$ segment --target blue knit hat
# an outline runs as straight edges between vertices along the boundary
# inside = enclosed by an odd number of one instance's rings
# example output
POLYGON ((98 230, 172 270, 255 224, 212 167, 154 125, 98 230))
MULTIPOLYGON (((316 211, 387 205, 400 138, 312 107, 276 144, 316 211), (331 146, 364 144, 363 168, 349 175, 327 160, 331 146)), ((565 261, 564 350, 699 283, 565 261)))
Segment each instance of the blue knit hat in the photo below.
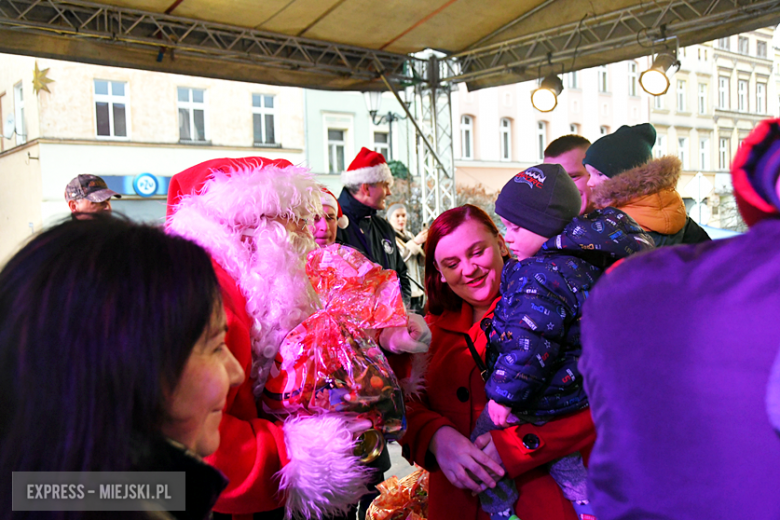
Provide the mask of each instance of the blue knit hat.
POLYGON ((612 178, 623 172, 646 163, 652 159, 652 149, 656 140, 656 130, 651 124, 646 123, 634 126, 622 126, 615 132, 598 139, 588 149, 583 164, 590 165, 606 176, 612 178))
POLYGON ((577 186, 560 164, 541 164, 517 173, 502 189, 495 203, 495 212, 509 222, 544 237, 550 238, 559 234, 580 213, 581 199, 577 186))

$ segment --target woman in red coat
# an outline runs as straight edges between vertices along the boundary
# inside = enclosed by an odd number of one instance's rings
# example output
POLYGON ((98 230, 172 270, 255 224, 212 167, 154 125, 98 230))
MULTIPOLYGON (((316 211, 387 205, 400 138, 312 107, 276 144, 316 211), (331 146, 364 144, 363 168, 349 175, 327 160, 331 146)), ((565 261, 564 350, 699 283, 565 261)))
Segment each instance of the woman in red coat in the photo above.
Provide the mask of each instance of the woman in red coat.
POLYGON ((476 493, 495 485, 496 475, 508 474, 515 479, 520 494, 515 513, 523 520, 573 520, 577 518, 573 508, 544 468, 545 464, 578 449, 586 460, 596 436, 589 410, 539 426, 528 424, 490 432, 471 443, 468 437, 487 402, 484 382, 467 345, 466 334, 473 342, 477 353, 484 359, 487 341, 480 322, 491 317, 499 295, 501 273, 508 251, 495 225, 485 212, 474 206, 467 205, 445 212, 434 221, 427 240, 425 278, 429 301, 428 321, 433 337, 424 378, 424 391, 407 402, 408 431, 402 440, 404 457, 430 470, 429 520, 458 518, 488 520, 488 515, 481 510, 476 493))

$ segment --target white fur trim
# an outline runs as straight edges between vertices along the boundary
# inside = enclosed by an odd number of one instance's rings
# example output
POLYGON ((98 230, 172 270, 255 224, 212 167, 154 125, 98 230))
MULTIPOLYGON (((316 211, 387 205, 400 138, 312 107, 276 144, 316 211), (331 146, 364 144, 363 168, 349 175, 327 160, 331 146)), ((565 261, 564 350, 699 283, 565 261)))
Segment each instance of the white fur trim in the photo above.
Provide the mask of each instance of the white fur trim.
POLYGON ((323 206, 329 206, 334 208, 338 211, 339 205, 335 197, 329 193, 323 191, 321 194, 321 202, 323 206))
POLYGON ((347 216, 348 215, 342 214, 342 216, 338 218, 337 223, 338 227, 341 229, 345 229, 347 228, 349 224, 349 220, 347 216))
POLYGON ((421 393, 425 390, 425 374, 427 370, 430 358, 428 352, 422 352, 424 353, 410 354, 411 358, 410 363, 411 365, 409 375, 398 381, 405 397, 419 398, 421 393))
POLYGON ((393 179, 391 171, 386 163, 382 163, 374 166, 344 171, 341 175, 341 180, 344 185, 348 185, 371 184, 381 182, 387 182, 393 185, 393 179))
POLYGON ((284 424, 285 442, 290 460, 277 474, 280 479, 280 490, 284 493, 286 501, 286 518, 317 519, 338 514, 343 514, 365 494, 372 470, 360 463, 358 457, 353 454, 355 442, 350 431, 346 427, 345 416, 341 414, 321 414, 321 415, 289 417, 284 424))

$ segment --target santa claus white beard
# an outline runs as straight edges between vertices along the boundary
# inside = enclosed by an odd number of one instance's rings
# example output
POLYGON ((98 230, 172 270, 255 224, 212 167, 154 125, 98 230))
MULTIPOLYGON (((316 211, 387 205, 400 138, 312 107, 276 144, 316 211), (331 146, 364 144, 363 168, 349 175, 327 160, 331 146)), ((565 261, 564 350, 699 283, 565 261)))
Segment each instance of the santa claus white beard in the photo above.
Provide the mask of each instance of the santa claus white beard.
POLYGON ((284 338, 290 331, 319 309, 321 305, 305 271, 306 255, 318 246, 308 235, 288 232, 280 222, 266 221, 258 226, 255 236, 249 239, 246 245, 250 250, 248 264, 242 269, 239 284, 247 300, 246 310, 253 321, 251 335, 253 356, 252 375, 255 379, 254 392, 256 398, 260 397, 275 357, 284 338))

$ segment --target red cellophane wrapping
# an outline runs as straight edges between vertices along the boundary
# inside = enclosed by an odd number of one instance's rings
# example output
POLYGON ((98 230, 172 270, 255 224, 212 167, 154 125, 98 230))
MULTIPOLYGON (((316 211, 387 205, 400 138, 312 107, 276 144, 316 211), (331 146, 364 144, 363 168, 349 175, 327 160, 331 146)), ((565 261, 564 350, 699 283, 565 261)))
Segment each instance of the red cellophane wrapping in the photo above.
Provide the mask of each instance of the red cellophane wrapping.
POLYGON ((393 476, 376 486, 381 493, 371 504, 366 513, 366 520, 423 520, 427 518, 429 473, 424 469, 417 467, 411 474, 401 479, 393 476))
POLYGON ((263 405, 266 410, 278 414, 336 412, 353 413, 371 419, 375 428, 383 431, 387 439, 398 439, 405 430, 404 405, 399 384, 379 346, 366 330, 406 325, 406 316, 395 271, 384 270, 353 249, 336 245, 311 252, 307 262, 307 273, 325 308, 311 316, 288 334, 281 346, 263 393, 263 405))

